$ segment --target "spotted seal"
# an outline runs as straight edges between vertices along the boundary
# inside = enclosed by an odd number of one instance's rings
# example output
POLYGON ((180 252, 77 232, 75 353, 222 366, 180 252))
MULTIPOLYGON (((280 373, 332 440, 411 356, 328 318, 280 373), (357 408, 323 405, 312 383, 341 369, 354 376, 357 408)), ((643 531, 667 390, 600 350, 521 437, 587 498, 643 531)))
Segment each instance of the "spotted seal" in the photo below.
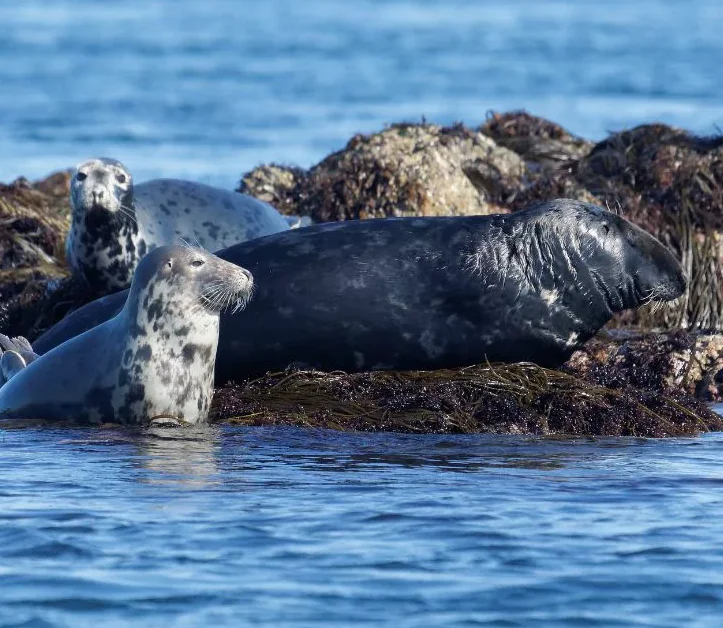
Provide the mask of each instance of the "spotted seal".
MULTIPOLYGON (((679 297, 686 287, 680 263, 657 239, 619 216, 594 205, 565 199, 542 203, 510 215, 382 219, 322 224, 241 243, 218 253, 220 257, 249 269, 260 284, 252 304, 241 314, 222 316, 216 381, 252 377, 296 363, 324 370, 427 369, 462 366, 486 361, 530 361, 546 366, 559 366, 618 312, 655 300, 664 301, 679 297)), ((42 352, 113 315, 125 301, 121 292, 105 301, 90 303, 51 328, 34 346, 42 352)))
POLYGON ((170 245, 155 249, 142 259, 138 266, 124 307, 115 317, 81 335, 75 337, 36 359, 31 347, 21 339, 14 341, 3 337, 3 372, 7 382, 0 389, 0 418, 54 420, 95 423, 110 422, 133 423, 169 418, 190 423, 203 422, 207 416, 213 391, 213 379, 221 308, 231 305, 240 310, 249 297, 254 280, 248 271, 195 248, 170 245))
POLYGON ((128 169, 116 159, 99 158, 86 161, 78 166, 71 180, 70 200, 72 212, 71 227, 66 239, 66 253, 70 266, 77 275, 84 277, 98 295, 128 288, 137 263, 148 251, 165 244, 178 244, 183 238, 212 252, 249 239, 290 229, 290 224, 275 208, 253 197, 189 181, 170 179, 157 179, 135 185, 128 169))

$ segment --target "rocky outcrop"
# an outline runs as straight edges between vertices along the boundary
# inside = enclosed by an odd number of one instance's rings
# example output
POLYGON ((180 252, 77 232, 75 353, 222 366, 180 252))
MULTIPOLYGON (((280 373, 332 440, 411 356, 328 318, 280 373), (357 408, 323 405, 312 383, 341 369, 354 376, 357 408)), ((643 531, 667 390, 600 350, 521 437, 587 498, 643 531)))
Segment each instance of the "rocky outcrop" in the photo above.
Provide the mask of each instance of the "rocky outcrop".
MULTIPOLYGON (((723 399, 723 138, 700 138, 665 125, 646 125, 615 134, 596 144, 570 134, 558 125, 522 112, 491 114, 480 128, 399 123, 373 135, 352 137, 346 147, 308 170, 267 164, 243 176, 240 190, 268 201, 285 213, 311 216, 318 221, 389 216, 471 214, 516 211, 535 201, 566 197, 593 202, 619 212, 656 235, 679 255, 691 283, 686 295, 671 306, 641 310, 616 320, 617 325, 668 330, 659 333, 617 330, 599 336, 574 355, 561 372, 528 365, 491 365, 425 373, 363 373, 354 375, 299 372, 272 374, 255 382, 231 384, 216 391, 215 418, 250 424, 293 424, 371 430, 671 436, 723 429, 720 419, 702 404, 723 399)), ((0 187, 0 331, 32 338, 94 296, 70 277, 64 260, 63 243, 69 224, 69 174, 62 171, 34 184, 22 179, 0 187)))
POLYGON ((524 173, 524 164, 518 155, 479 131, 460 126, 444 127, 428 124, 396 124, 375 135, 355 135, 343 150, 329 156, 308 171, 277 166, 262 166, 242 177, 239 191, 253 195, 273 203, 284 213, 310 216, 316 221, 324 221, 395 216, 426 216, 494 213, 505 209, 495 203, 495 193, 481 193, 466 174, 466 170, 483 173, 478 176, 494 188, 498 181, 521 178, 524 173))
POLYGON ((66 172, 58 172, 39 182, 31 183, 24 179, 19 179, 8 185, 0 184, 0 329, 12 335, 31 334, 38 309, 50 294, 68 274, 64 256, 64 239, 70 224, 70 209, 68 201, 70 175, 66 172))
POLYGON ((608 334, 592 340, 581 350, 575 353, 565 366, 568 371, 597 384, 620 389, 629 386, 663 392, 682 391, 708 402, 723 402, 723 334, 699 332, 693 333, 678 330, 664 333, 634 333, 608 334))

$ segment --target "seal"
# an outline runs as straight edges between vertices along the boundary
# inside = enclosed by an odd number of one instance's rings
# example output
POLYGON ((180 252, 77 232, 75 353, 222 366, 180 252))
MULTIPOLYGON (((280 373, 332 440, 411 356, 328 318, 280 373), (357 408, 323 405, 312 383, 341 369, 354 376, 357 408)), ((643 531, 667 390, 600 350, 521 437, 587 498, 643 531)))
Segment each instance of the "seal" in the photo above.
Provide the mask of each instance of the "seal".
POLYGON ((139 260, 149 251, 164 244, 177 244, 184 239, 208 250, 215 251, 249 239, 287 230, 292 226, 275 208, 253 197, 189 181, 170 179, 155 179, 134 186, 131 174, 123 164, 114 159, 98 158, 79 164, 71 180, 70 202, 72 213, 71 227, 66 239, 66 256, 75 274, 84 278, 97 295, 128 288, 139 260))
MULTIPOLYGON (((657 239, 623 218, 594 205, 565 199, 546 202, 509 215, 383 219, 321 224, 245 242, 219 252, 220 257, 251 270, 259 286, 251 305, 242 313, 222 316, 216 376, 219 383, 253 377, 295 364, 325 370, 433 369, 458 367, 487 361, 530 362, 552 367, 560 365, 618 312, 654 301, 670 301, 683 293, 686 284, 679 262, 657 239)), ((33 345, 40 353, 115 314, 126 297, 120 293, 85 306, 50 329, 33 345)))
POLYGON ((131 424, 170 419, 191 423, 203 422, 207 417, 213 392, 214 370, 218 339, 220 311, 225 307, 241 310, 250 296, 254 280, 248 271, 196 248, 170 245, 153 249, 139 264, 123 308, 116 316, 35 359, 31 346, 22 339, 4 340, 1 362, 9 362, 8 380, 0 389, 0 418, 98 423, 115 422, 131 424))

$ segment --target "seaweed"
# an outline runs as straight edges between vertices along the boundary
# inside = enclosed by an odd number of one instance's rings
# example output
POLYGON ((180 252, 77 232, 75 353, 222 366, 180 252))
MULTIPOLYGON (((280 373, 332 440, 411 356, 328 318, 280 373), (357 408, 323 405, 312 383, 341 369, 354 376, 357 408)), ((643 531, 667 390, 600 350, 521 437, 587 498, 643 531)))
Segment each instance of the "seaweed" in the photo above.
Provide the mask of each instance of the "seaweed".
POLYGON ((689 435, 723 428, 720 417, 690 396, 631 387, 610 388, 585 381, 572 374, 525 363, 484 365, 452 370, 398 372, 392 371, 351 374, 292 370, 273 374, 242 384, 230 383, 216 390, 212 415, 214 420, 243 425, 291 425, 362 431, 390 431, 416 433, 509 433, 551 435, 614 435, 660 437, 689 435))

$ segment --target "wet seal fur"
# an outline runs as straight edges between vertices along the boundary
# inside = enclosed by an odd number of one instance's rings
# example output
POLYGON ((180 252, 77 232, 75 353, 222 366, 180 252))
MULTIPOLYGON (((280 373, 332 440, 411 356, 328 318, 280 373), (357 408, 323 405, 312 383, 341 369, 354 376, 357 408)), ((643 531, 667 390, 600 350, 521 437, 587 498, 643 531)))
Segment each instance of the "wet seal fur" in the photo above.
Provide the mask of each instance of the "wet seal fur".
POLYGON ((0 389, 0 418, 98 423, 115 422, 132 424, 172 418, 187 423, 199 423, 207 418, 213 392, 214 370, 218 339, 220 310, 232 304, 238 311, 250 297, 253 281, 249 272, 202 250, 180 246, 163 246, 152 251, 139 263, 124 308, 112 319, 62 344, 39 358, 22 339, 10 340, 3 336, 2 366, 4 378, 8 380, 0 389))
POLYGON ((173 179, 156 179, 134 186, 130 171, 117 160, 99 157, 80 164, 71 180, 70 200, 72 212, 72 224, 66 239, 66 254, 69 263, 75 273, 85 278, 96 293, 102 294, 128 288, 139 260, 149 251, 164 244, 178 244, 183 238, 212 252, 250 239, 290 229, 290 223, 275 208, 253 197, 193 182, 173 179))
MULTIPOLYGON (((216 381, 240 380, 297 365, 329 371, 400 370, 451 368, 489 361, 533 362, 543 366, 560 366, 617 312, 653 301, 669 301, 681 295, 686 283, 679 262, 657 239, 619 216, 590 204, 565 199, 542 203, 511 215, 420 218, 397 218, 322 224, 250 241, 219 252, 220 257, 249 269, 260 284, 253 301, 243 313, 222 316, 216 381)), ((49 330, 34 346, 44 351, 113 315, 123 305, 124 295, 120 293, 83 307, 49 330)))

